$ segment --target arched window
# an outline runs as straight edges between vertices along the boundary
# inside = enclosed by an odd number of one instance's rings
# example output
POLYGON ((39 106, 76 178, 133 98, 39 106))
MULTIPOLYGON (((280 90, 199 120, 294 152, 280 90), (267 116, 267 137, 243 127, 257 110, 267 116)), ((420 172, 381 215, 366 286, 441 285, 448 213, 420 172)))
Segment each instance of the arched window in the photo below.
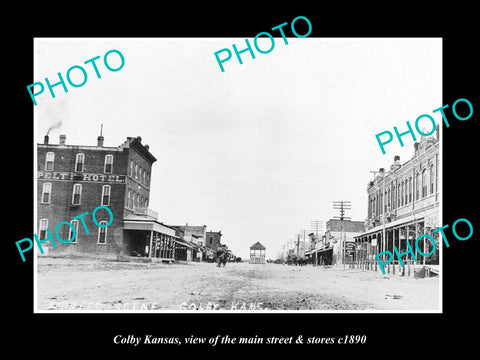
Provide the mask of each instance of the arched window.
POLYGON ((44 218, 45 219, 40 219, 39 224, 39 230, 38 232, 39 236, 39 240, 43 240, 46 239, 47 235, 48 221, 48 219, 44 218))
POLYGON ((434 192, 434 187, 435 179, 434 168, 433 163, 430 167, 430 194, 433 194, 434 192))
POLYGON ((47 152, 46 157, 45 167, 45 171, 53 171, 54 166, 54 162, 55 154, 52 152, 47 152))
POLYGON ((420 182, 419 184, 420 178, 420 174, 417 172, 415 180, 415 189, 416 195, 415 200, 418 200, 420 196, 420 182))
POLYGON ((44 183, 43 186, 42 190, 42 194, 41 203, 47 204, 50 203, 52 184, 53 183, 44 183))
POLYGON ((112 173, 113 163, 113 155, 110 154, 105 156, 104 171, 106 173, 112 173))
POLYGON ((81 203, 82 184, 74 184, 73 188, 72 197, 72 204, 75 205, 80 205, 81 203))
POLYGON ((105 206, 109 206, 110 204, 110 200, 111 186, 109 185, 103 185, 102 188, 102 192, 101 205, 105 206))
POLYGON ((426 196, 427 194, 427 173, 425 168, 422 172, 422 198, 426 196))
POLYGON ((396 207, 396 187, 394 184, 393 188, 392 197, 393 209, 397 208, 396 207))
POLYGON ((399 185, 397 189, 397 207, 400 207, 401 205, 401 183, 399 183, 399 185))
POLYGON ((75 171, 76 172, 83 172, 84 168, 84 163, 85 155, 82 153, 78 153, 80 154, 76 154, 75 171))
POLYGON ((411 204, 412 200, 412 177, 410 177, 408 182, 409 186, 409 201, 411 204))
POLYGON ((388 205, 387 207, 390 211, 391 209, 391 192, 389 187, 388 191, 388 195, 387 200, 388 198, 388 205))
POLYGON ((401 185, 401 192, 400 196, 401 206, 405 205, 404 204, 404 182, 402 182, 401 185))

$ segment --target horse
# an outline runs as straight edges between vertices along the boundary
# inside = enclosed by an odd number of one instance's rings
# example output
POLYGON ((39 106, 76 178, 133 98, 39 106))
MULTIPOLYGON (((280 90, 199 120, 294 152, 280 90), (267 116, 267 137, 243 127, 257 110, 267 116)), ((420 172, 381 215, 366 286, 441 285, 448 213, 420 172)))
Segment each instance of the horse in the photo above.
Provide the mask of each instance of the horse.
POLYGON ((221 267, 220 266, 222 263, 224 268, 227 262, 227 253, 225 252, 220 252, 222 253, 217 253, 216 261, 217 263, 217 267, 221 267))

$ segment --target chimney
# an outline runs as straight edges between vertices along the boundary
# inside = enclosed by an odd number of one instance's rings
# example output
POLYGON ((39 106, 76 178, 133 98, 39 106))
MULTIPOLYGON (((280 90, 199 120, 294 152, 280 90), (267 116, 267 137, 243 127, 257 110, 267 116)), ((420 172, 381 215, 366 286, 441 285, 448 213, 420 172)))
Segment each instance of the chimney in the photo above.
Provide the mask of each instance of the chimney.
POLYGON ((66 135, 60 135, 59 138, 59 144, 61 145, 65 145, 66 137, 66 135))
POLYGON ((394 162, 400 161, 400 156, 396 155, 394 157, 394 162))
POLYGON ((49 136, 47 135, 45 135, 44 140, 44 144, 47 145, 48 145, 49 141, 49 136))
POLYGON ((103 124, 101 124, 101 127, 100 134, 97 138, 97 146, 99 147, 103 147, 104 137, 102 136, 103 128, 103 124))

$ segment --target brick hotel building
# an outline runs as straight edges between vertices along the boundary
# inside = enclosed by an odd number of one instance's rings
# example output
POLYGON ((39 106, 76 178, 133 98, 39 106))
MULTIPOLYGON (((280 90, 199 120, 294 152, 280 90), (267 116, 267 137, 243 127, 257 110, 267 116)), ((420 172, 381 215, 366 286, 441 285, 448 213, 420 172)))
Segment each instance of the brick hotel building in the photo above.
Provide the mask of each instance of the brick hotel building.
MULTIPOLYGON (((124 143, 116 147, 104 147, 104 137, 99 135, 96 146, 76 145, 67 145, 65 135, 60 135, 59 144, 50 144, 48 136, 45 136, 44 144, 37 144, 37 235, 40 240, 47 238, 46 228, 50 230, 57 246, 54 250, 49 240, 41 245, 46 254, 87 254, 111 257, 119 255, 134 256, 147 256, 163 259, 175 259, 175 248, 183 248, 187 245, 175 235, 175 230, 157 220, 157 214, 148 208, 149 203, 152 166, 156 159, 149 151, 149 145, 143 145, 140 137, 128 137, 124 143), (77 233, 75 240, 66 244, 56 240, 55 231, 57 224, 66 221, 71 222, 77 233), (100 205, 108 206, 113 214, 113 221, 109 227, 101 228, 95 225, 91 213, 100 205), (75 216, 88 212, 83 218, 89 233, 87 233, 80 219, 72 220, 75 216)), ((72 231, 68 225, 59 226, 58 233, 61 238, 67 240, 72 237, 72 231)), ((107 211, 101 209, 96 212, 97 222, 105 224, 111 219, 107 211)))

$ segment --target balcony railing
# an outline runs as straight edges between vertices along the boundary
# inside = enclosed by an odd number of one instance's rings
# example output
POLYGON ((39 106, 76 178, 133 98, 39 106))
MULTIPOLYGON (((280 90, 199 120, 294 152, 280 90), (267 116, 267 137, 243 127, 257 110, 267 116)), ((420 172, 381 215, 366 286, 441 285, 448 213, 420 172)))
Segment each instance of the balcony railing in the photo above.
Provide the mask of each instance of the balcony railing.
POLYGON ((133 207, 133 213, 137 215, 145 215, 151 217, 155 219, 158 219, 158 212, 154 211, 147 207, 133 207))

